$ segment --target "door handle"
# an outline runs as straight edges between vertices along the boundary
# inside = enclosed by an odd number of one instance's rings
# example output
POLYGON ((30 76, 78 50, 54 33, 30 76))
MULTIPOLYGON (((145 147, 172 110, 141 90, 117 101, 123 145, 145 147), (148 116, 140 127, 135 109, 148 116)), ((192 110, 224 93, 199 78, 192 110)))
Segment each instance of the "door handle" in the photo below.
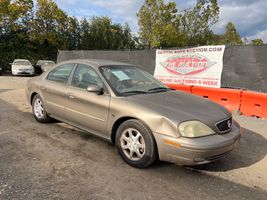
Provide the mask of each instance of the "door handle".
POLYGON ((42 85, 40 89, 45 91, 47 89, 44 87, 42 85))
POLYGON ((68 98, 73 99, 75 98, 72 94, 68 93, 67 96, 68 98))

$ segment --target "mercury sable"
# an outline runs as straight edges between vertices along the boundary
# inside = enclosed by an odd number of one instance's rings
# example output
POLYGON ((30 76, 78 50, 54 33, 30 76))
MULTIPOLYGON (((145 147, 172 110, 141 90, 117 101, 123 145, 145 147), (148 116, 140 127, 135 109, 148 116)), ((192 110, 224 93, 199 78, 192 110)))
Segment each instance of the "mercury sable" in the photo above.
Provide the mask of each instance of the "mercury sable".
POLYGON ((45 123, 50 122, 52 118, 59 120, 106 139, 114 143, 124 161, 130 165, 139 168, 143 168, 149 166, 157 159, 184 165, 196 165, 211 162, 224 156, 234 149, 241 137, 239 125, 232 119, 232 115, 223 107, 206 99, 195 96, 184 92, 172 90, 148 73, 135 66, 123 63, 101 60, 72 60, 58 64, 40 76, 28 80, 27 93, 28 99, 32 107, 34 117, 38 122, 45 123))

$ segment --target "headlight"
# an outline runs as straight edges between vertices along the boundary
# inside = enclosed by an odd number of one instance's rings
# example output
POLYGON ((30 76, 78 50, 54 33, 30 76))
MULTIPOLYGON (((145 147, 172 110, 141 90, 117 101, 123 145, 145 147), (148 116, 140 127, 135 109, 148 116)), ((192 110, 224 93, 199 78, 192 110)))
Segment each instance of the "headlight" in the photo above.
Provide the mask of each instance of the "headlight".
POLYGON ((215 132, 206 125, 199 121, 185 121, 187 122, 183 122, 179 125, 178 129, 180 133, 183 137, 190 137, 188 138, 200 137, 215 134, 215 132))

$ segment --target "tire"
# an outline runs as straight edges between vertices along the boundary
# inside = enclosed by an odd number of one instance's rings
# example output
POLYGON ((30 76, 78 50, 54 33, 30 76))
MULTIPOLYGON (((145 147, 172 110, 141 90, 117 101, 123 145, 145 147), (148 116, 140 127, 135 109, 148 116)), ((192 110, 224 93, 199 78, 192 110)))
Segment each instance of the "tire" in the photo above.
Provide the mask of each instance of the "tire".
POLYGON ((38 122, 43 123, 48 123, 52 121, 52 120, 51 116, 50 118, 46 111, 44 105, 42 98, 38 94, 34 96, 32 103, 32 109, 34 117, 38 122))
POLYGON ((128 120, 121 124, 118 129, 116 133, 116 144, 118 151, 120 155, 126 163, 136 168, 143 168, 147 167, 153 163, 158 157, 156 143, 151 131, 148 127, 138 120, 128 120))

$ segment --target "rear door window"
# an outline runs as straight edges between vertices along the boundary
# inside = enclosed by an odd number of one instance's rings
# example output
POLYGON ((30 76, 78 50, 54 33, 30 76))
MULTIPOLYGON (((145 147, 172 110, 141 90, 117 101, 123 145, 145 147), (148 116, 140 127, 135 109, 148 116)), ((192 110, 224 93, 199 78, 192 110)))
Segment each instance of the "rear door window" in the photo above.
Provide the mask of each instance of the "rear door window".
POLYGON ((47 77, 48 80, 61 83, 65 83, 65 85, 68 81, 70 75, 75 65, 76 64, 64 64, 62 65, 61 65, 57 67, 50 72, 47 77))

